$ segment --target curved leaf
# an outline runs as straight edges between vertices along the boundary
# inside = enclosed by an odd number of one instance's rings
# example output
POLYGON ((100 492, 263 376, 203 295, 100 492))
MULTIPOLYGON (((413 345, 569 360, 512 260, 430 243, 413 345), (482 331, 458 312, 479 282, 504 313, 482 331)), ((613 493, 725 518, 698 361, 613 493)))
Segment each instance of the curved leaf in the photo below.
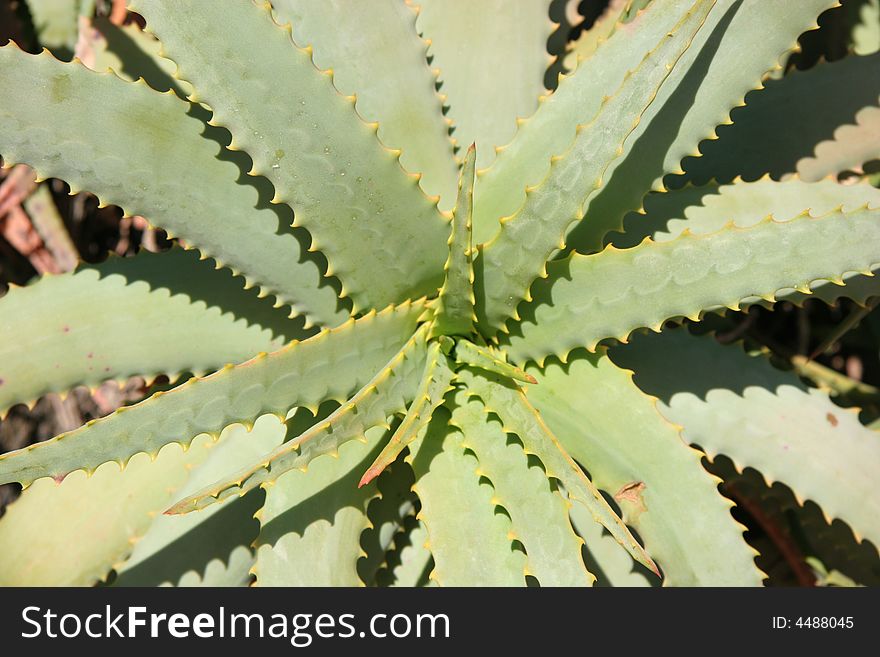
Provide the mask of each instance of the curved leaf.
POLYGON ((842 275, 852 272, 869 274, 878 262, 880 231, 877 210, 863 208, 847 212, 834 211, 820 218, 805 214, 781 223, 771 217, 745 229, 732 224, 712 234, 685 234, 665 242, 646 241, 631 249, 619 250, 613 247, 593 256, 573 255, 567 259, 551 263, 549 278, 534 287, 535 304, 525 309, 528 314, 507 338, 508 353, 514 362, 539 361, 549 355, 563 355, 582 345, 593 351, 600 340, 607 338, 626 339, 633 330, 646 326, 658 331, 665 320, 676 317, 699 318, 703 312, 726 307, 738 308, 742 301, 757 297, 773 301, 781 290, 810 291, 813 281, 824 280, 843 284, 842 275))
POLYGON ((41 443, 0 456, 0 483, 15 481, 27 484, 41 477, 63 478, 73 471, 81 469, 91 470, 111 459, 124 464, 131 456, 140 452, 154 453, 165 444, 175 441, 184 445, 201 432, 215 434, 232 423, 250 423, 261 415, 270 413, 284 416, 294 405, 314 408, 324 400, 344 400, 387 362, 414 331, 424 304, 415 303, 387 309, 323 332, 302 342, 295 342, 269 355, 264 353, 238 366, 229 365, 205 378, 195 378, 169 392, 160 392, 134 406, 126 407, 103 419, 91 421, 83 427, 41 443))
POLYGON ((465 438, 464 446, 475 454, 481 475, 489 479, 494 489, 496 502, 506 510, 511 519, 511 535, 523 545, 526 551, 525 574, 533 576, 544 586, 591 586, 595 578, 585 567, 581 556, 582 540, 574 533, 569 516, 569 503, 558 490, 553 490, 544 471, 540 467, 529 464, 527 454, 519 444, 510 441, 498 421, 489 418, 487 410, 478 399, 462 400, 462 405, 453 410, 451 423, 460 428, 465 438))
POLYGON ((118 205, 129 215, 141 215, 234 271, 243 273, 249 285, 257 285, 315 323, 337 325, 349 316, 300 242, 308 237, 289 228, 288 218, 265 205, 257 188, 237 181, 241 173, 235 156, 227 156, 215 139, 223 139, 196 117, 200 113, 171 93, 159 94, 143 83, 128 83, 109 73, 96 73, 77 63, 63 64, 47 54, 29 56, 12 45, 0 48, 0 85, 14 102, 0 103, 0 148, 7 163, 27 162, 43 177, 58 177, 70 183, 72 191, 85 189, 96 193, 102 202, 118 205))
POLYGON ((228 2, 221 13, 206 3, 184 3, 166 0, 139 0, 133 8, 146 17, 149 29, 157 34, 182 75, 196 88, 191 100, 209 103, 214 113, 212 122, 229 128, 235 148, 246 151, 254 160, 253 172, 267 177, 275 187, 275 201, 288 203, 295 211, 295 225, 307 228, 313 239, 310 248, 326 255, 331 272, 343 282, 343 295, 351 298, 357 310, 376 308, 434 292, 440 286, 448 223, 419 188, 416 175, 408 177, 399 166, 398 155, 383 147, 374 134, 379 126, 361 121, 353 106, 356 99, 341 96, 334 86, 331 75, 321 75, 308 51, 293 44, 289 31, 275 24, 269 3, 259 8, 251 2, 228 2), (236 52, 249 52, 247 60, 236 56, 236 52))
POLYGON ((258 486, 273 482, 281 475, 291 470, 307 471, 314 459, 324 455, 335 455, 343 444, 353 440, 362 440, 369 429, 378 426, 389 429, 388 418, 404 409, 417 394, 418 378, 426 358, 426 345, 424 331, 418 331, 356 394, 323 420, 313 424, 305 431, 270 453, 261 455, 247 465, 193 493, 173 506, 167 513, 179 514, 197 510, 236 494, 242 495, 258 486))
POLYGON ((598 113, 590 123, 578 127, 576 140, 565 154, 554 160, 546 178, 527 194, 525 202, 513 216, 505 218, 498 233, 481 251, 477 291, 477 310, 482 332, 492 334, 510 317, 518 318, 516 308, 520 301, 529 297, 529 288, 537 278, 546 276, 546 262, 555 250, 563 248, 569 227, 583 216, 583 206, 587 199, 603 186, 605 173, 613 161, 624 154, 624 142, 639 124, 642 115, 655 99, 660 87, 689 46, 713 5, 715 0, 698 0, 672 31, 667 34, 624 79, 617 91, 603 101, 598 113))
POLYGON ((703 470, 699 454, 683 441, 677 429, 658 412, 654 401, 635 386, 630 373, 617 367, 603 354, 590 355, 580 352, 566 366, 555 362, 543 370, 529 369, 540 382, 529 389, 529 395, 572 456, 589 469, 595 484, 613 496, 623 512, 624 521, 638 531, 647 549, 663 571, 665 585, 690 586, 724 586, 761 585, 762 576, 754 564, 755 551, 746 544, 742 534, 744 529, 730 514, 731 503, 717 492, 718 480, 703 470))
POLYGON ((480 397, 487 409, 501 419, 504 430, 518 436, 527 454, 532 454, 541 460, 547 476, 560 480, 570 499, 581 504, 591 512, 595 521, 605 527, 636 561, 658 574, 657 568, 652 560, 580 467, 569 455, 561 443, 544 422, 534 407, 530 404, 522 390, 502 379, 479 376, 463 369, 458 376, 467 385, 469 393, 480 397))
POLYGON ((131 552, 133 542, 144 534, 177 489, 186 481, 190 468, 206 458, 211 439, 205 435, 184 452, 178 444, 164 447, 154 459, 144 453, 133 457, 124 471, 111 462, 101 465, 90 477, 84 472, 76 472, 59 484, 49 479, 40 480, 23 492, 21 498, 8 508, 0 525, 0 547, 4 556, 0 563, 0 586, 90 586, 102 579, 131 552))
POLYGON ((857 534, 880 546, 880 499, 875 486, 875 468, 880 459, 880 437, 859 422, 857 410, 837 407, 824 392, 804 386, 794 374, 774 369, 760 354, 746 354, 737 346, 722 346, 710 338, 696 338, 683 331, 673 331, 656 336, 641 337, 631 345, 614 350, 614 357, 636 371, 636 383, 645 390, 660 397, 660 411, 672 421, 684 425, 684 438, 699 445, 712 458, 721 453, 731 458, 740 470, 747 465, 759 470, 768 482, 783 481, 792 488, 799 500, 810 499, 816 502, 828 517, 844 519, 857 534))
MULTIPOLYGON (((264 496, 261 490, 241 499, 237 499, 185 517, 158 515, 143 538, 137 542, 131 555, 117 570, 116 586, 153 586, 169 584, 180 586, 245 586, 250 578, 249 572, 254 562, 251 545, 257 538, 259 526, 253 515, 263 506, 264 496)), ((186 483, 175 495, 185 495, 221 476, 240 463, 272 450, 285 438, 285 427, 275 416, 263 416, 257 420, 249 433, 241 424, 230 427, 222 432, 218 442, 209 446, 207 458, 193 470, 186 483)))
POLYGON ((513 549, 509 535, 511 522, 503 515, 495 512, 494 491, 491 485, 482 482, 476 457, 466 451, 464 435, 447 423, 449 413, 444 409, 437 412, 424 433, 411 447, 409 458, 417 481, 413 487, 421 503, 421 509, 417 517, 426 527, 428 539, 425 545, 434 559, 434 567, 429 579, 442 586, 525 586, 524 555, 513 549))
POLYGON ((494 160, 495 148, 508 142, 516 132, 518 118, 530 116, 537 107, 539 95, 545 93, 544 76, 551 62, 546 44, 554 28, 549 16, 550 0, 522 0, 512 3, 501 0, 414 0, 419 7, 417 27, 429 44, 428 54, 439 73, 442 92, 448 104, 456 142, 462 146, 473 143, 478 145, 477 167, 484 168, 494 160))
POLYGON ((421 173, 420 185, 427 194, 441 196, 440 208, 449 209, 454 200, 458 175, 447 121, 442 112, 442 102, 435 89, 436 75, 430 69, 425 57, 426 45, 415 30, 416 13, 409 4, 398 0, 333 0, 318 2, 307 0, 271 0, 280 21, 292 23, 294 41, 302 46, 312 46, 315 65, 322 70, 332 69, 334 84, 342 94, 357 96, 356 109, 365 120, 379 122, 378 136, 387 147, 401 150, 401 164, 408 171, 421 173))
POLYGON ((132 376, 211 371, 228 362, 240 362, 261 351, 275 350, 290 340, 308 335, 302 328, 302 320, 290 320, 267 299, 260 299, 256 289, 243 290, 243 281, 199 258, 197 253, 176 248, 168 252, 154 254, 143 252, 131 258, 111 258, 97 265, 82 265, 76 272, 45 277, 24 288, 14 288, 0 300, 0 414, 16 402, 30 402, 46 393, 67 390, 79 385, 95 386, 105 380, 132 376))
POLYGON ((377 453, 380 443, 387 435, 386 429, 377 427, 366 432, 364 442, 352 441, 340 447, 337 458, 325 457, 314 460, 307 472, 292 470, 266 486, 266 502, 259 516, 261 527, 257 545, 257 562, 254 569, 258 586, 364 586, 357 572, 357 563, 363 552, 360 545, 360 536, 371 525, 365 509, 378 492, 375 483, 359 488, 357 482, 359 475, 377 453))

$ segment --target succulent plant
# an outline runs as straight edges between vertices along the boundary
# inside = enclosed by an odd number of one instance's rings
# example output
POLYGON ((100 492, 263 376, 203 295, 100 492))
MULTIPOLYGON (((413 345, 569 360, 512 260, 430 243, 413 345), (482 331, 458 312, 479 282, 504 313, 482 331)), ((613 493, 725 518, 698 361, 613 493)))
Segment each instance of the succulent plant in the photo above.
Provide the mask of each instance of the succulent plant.
POLYGON ((296 0, 205 2, 138 0, 130 3, 162 45, 105 73, 6 46, 0 49, 0 150, 7 165, 22 163, 165 229, 176 245, 169 251, 112 259, 11 290, 0 302, 0 409, 54 392, 136 375, 168 375, 172 383, 144 400, 47 441, 0 456, 0 480, 27 487, 0 522, 0 582, 38 584, 466 585, 697 585, 761 585, 763 575, 726 498, 700 460, 723 455, 787 486, 876 545, 880 535, 880 500, 875 486, 880 440, 858 415, 759 353, 681 328, 728 309, 810 299, 867 301, 880 292, 873 274, 880 261, 880 191, 866 183, 843 185, 831 176, 869 160, 858 126, 877 125, 876 106, 854 116, 846 109, 877 105, 877 55, 855 56, 782 77, 782 62, 833 1, 677 0, 618 2, 570 48, 569 73, 552 92, 545 89, 549 0, 494 1, 296 0))

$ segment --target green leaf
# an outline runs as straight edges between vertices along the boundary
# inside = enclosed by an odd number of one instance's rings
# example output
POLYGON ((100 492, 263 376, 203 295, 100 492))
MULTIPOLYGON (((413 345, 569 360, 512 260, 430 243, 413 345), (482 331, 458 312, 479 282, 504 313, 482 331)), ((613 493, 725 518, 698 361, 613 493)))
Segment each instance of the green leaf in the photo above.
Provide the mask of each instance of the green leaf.
POLYGON ((817 18, 821 12, 837 5, 837 0, 803 0, 795 13, 782 4, 760 0, 745 0, 735 3, 727 2, 716 5, 691 46, 678 63, 630 139, 625 157, 618 160, 609 168, 607 185, 592 199, 584 211, 588 218, 573 229, 567 239, 569 247, 584 254, 598 250, 606 233, 620 228, 625 212, 640 208, 647 189, 663 189, 664 174, 680 171, 682 159, 697 152, 701 140, 714 138, 718 125, 729 124, 731 108, 742 105, 747 92, 760 86, 768 74, 781 70, 787 54, 798 48, 798 35, 818 26, 817 18), (755 30, 756 25, 769 26, 765 31, 755 30))
POLYGON ((843 284, 842 275, 851 272, 869 273, 877 263, 877 246, 880 234, 877 210, 863 208, 847 212, 834 211, 819 218, 805 214, 780 223, 771 217, 745 229, 732 224, 711 234, 685 234, 665 242, 645 241, 635 248, 619 250, 612 246, 590 257, 577 254, 551 264, 549 278, 534 287, 534 304, 525 310, 526 317, 507 338, 509 356, 517 364, 536 359, 540 364, 547 355, 563 356, 581 345, 593 351, 600 340, 607 338, 625 340, 636 328, 647 327, 658 332, 667 319, 679 317, 699 318, 704 312, 721 308, 738 308, 743 301, 757 296, 772 301, 781 290, 809 291, 814 281, 825 280, 843 284))
POLYGON ((183 372, 205 373, 229 362, 240 362, 261 351, 275 350, 291 339, 306 337, 301 320, 290 320, 267 299, 259 299, 257 289, 243 290, 243 281, 225 270, 217 271, 209 261, 200 261, 198 253, 175 248, 168 252, 153 254, 144 252, 129 258, 112 257, 97 265, 82 265, 76 272, 45 277, 24 288, 14 288, 0 300, 0 414, 16 402, 30 402, 47 393, 67 390, 79 385, 95 386, 103 381, 136 375, 177 374, 183 372))
MULTIPOLYGON (((846 212, 854 210, 868 202, 873 207, 880 207, 880 190, 865 183, 844 185, 828 180, 809 183, 794 179, 777 182, 766 177, 754 182, 739 181, 726 185, 711 184, 701 187, 687 186, 666 192, 649 194, 645 200, 644 214, 630 212, 624 224, 624 232, 613 236, 612 243, 620 249, 638 245, 646 236, 657 241, 667 241, 679 237, 687 230, 694 234, 706 234, 720 230, 732 220, 739 227, 750 227, 771 215, 776 218, 791 217, 807 210, 811 216, 820 216, 839 208, 846 212)), ((867 275, 851 272, 843 275, 844 286, 825 281, 815 281, 809 294, 793 290, 779 292, 776 298, 800 305, 810 299, 820 299, 830 305, 843 296, 863 305, 872 297, 880 295, 880 280, 874 273, 867 275)), ((741 305, 772 305, 760 296, 742 300, 741 305)))
POLYGON ((700 144, 701 157, 690 157, 684 160, 683 167, 687 172, 683 179, 700 184, 712 179, 727 183, 738 176, 752 181, 768 173, 775 179, 796 173, 799 160, 813 156, 815 147, 821 142, 833 138, 835 130, 841 125, 853 123, 859 111, 868 106, 878 106, 880 95, 880 54, 866 56, 849 56, 832 63, 821 63, 805 71, 794 71, 778 80, 768 80, 764 89, 751 92, 745 97, 745 106, 731 112, 733 124, 717 129, 718 139, 700 144))
POLYGON ((818 180, 850 170, 861 171, 863 164, 880 157, 880 107, 868 106, 859 111, 855 116, 852 124, 843 125, 835 131, 832 139, 822 142, 817 145, 813 156, 799 161, 797 165, 797 172, 803 180, 818 180))
POLYGON ((660 586, 661 582, 654 574, 635 562, 622 546, 600 525, 594 521, 591 514, 580 505, 572 505, 569 511, 574 529, 585 540, 584 559, 590 572, 595 574, 596 580, 593 586, 600 587, 616 586, 637 587, 660 586))
POLYGON ((257 562, 255 569, 258 586, 364 586, 357 573, 357 562, 363 554, 360 544, 360 536, 371 524, 366 512, 369 502, 378 494, 375 482, 359 489, 357 482, 359 475, 377 453, 380 444, 387 435, 386 429, 377 427, 366 432, 364 441, 351 441, 340 447, 337 458, 325 457, 314 460, 307 472, 292 470, 266 486, 266 503, 259 515, 261 526, 257 547, 257 562))
POLYGON ((448 242, 449 254, 444 268, 445 276, 436 304, 434 325, 432 329, 432 335, 467 335, 473 332, 473 324, 475 320, 473 284, 474 280, 472 230, 473 198, 476 152, 473 144, 468 150, 459 181, 457 203, 453 214, 452 229, 448 242))
POLYGON ((211 439, 205 436, 194 442, 187 452, 177 445, 168 445, 153 459, 144 453, 133 457, 124 471, 111 462, 101 465, 90 477, 84 472, 75 472, 59 484, 49 479, 42 479, 24 491, 21 497, 8 508, 0 526, 0 548, 4 557, 0 562, 0 586, 90 586, 107 576, 112 568, 123 561, 132 550, 132 543, 144 534, 178 488, 186 481, 190 468, 206 458, 211 439))
POLYGON ((628 72, 635 68, 694 5, 694 0, 678 0, 659 11, 649 11, 639 17, 627 31, 603 44, 590 62, 562 80, 554 93, 543 99, 536 113, 520 126, 514 139, 500 151, 494 164, 478 178, 475 194, 474 238, 477 243, 488 242, 497 231, 499 218, 513 215, 525 203, 528 189, 541 183, 550 171, 552 158, 566 152, 575 140, 577 126, 587 124, 599 111, 605 97, 614 93, 620 86, 628 72))
POLYGON ((506 381, 482 376, 465 369, 459 372, 459 378, 467 385, 469 393, 479 396, 488 410, 500 418, 505 431, 518 436, 527 454, 535 455, 542 463, 547 476, 557 479, 561 482, 569 498, 582 505, 590 511, 595 521, 605 527, 614 537, 637 561, 658 574, 655 564, 576 462, 571 458, 561 443, 544 422, 537 411, 529 402, 522 390, 506 381))
POLYGON ((418 502, 416 495, 412 491, 414 477, 411 467, 400 459, 386 469, 377 480, 378 496, 370 502, 367 511, 371 526, 361 535, 360 544, 365 554, 358 563, 358 571, 361 579, 367 586, 386 585, 393 580, 393 573, 388 572, 392 566, 388 558, 393 558, 395 565, 401 565, 397 562, 404 547, 404 542, 416 524, 415 515, 418 502))
MULTIPOLYGON (((250 578, 249 572, 254 562, 251 545, 257 538, 259 524, 253 517, 263 504, 264 496, 261 490, 243 498, 232 500, 184 517, 158 515, 143 538, 138 541, 130 558, 117 569, 118 576, 113 583, 118 586, 196 585, 205 586, 245 586, 250 578)), ((285 438, 285 427, 275 416, 259 417, 250 433, 241 424, 224 429, 217 444, 209 444, 207 458, 193 470, 186 483, 174 496, 186 495, 221 476, 242 461, 256 458, 274 448, 285 438)))
POLYGON ((417 481, 413 487, 422 505, 418 517, 427 529, 428 540, 425 544, 434 559, 434 567, 429 579, 442 586, 525 586, 525 555, 513 549, 509 534, 511 524, 505 515, 496 512, 494 488, 482 480, 478 460, 465 448, 465 437, 461 432, 448 424, 449 415, 445 407, 435 413, 423 436, 411 445, 409 458, 417 481))
POLYGON ((614 234, 609 241, 619 248, 636 247, 646 236, 655 241, 668 241, 678 237, 686 231, 696 234, 708 234, 720 230, 731 221, 738 227, 751 227, 770 216, 780 219, 794 217, 807 210, 813 216, 821 216, 839 208, 848 213, 869 203, 871 207, 880 207, 880 190, 865 183, 844 185, 831 180, 824 180, 810 183, 795 179, 778 182, 765 177, 755 182, 737 181, 729 185, 712 183, 698 187, 689 185, 663 193, 653 193, 646 196, 643 213, 631 213, 627 216, 622 234, 614 234))
POLYGON ((258 188, 239 181, 241 159, 222 150, 222 132, 208 128, 197 117, 200 111, 172 94, 159 94, 143 83, 128 83, 109 73, 95 73, 76 63, 64 64, 47 55, 27 55, 12 45, 0 48, 0 87, 16 102, 0 104, 0 148, 7 164, 26 161, 43 177, 58 177, 69 183, 72 191, 87 190, 96 193, 102 203, 119 205, 128 215, 141 215, 246 278, 248 285, 256 285, 314 323, 337 325, 349 316, 332 287, 323 279, 321 270, 300 242, 309 238, 289 227, 289 216, 269 207, 258 188))
POLYGON ((260 8, 251 2, 228 3, 220 13, 206 3, 183 3, 166 0, 139 0, 133 7, 146 18, 150 30, 159 36, 163 46, 195 89, 192 101, 208 103, 214 114, 211 122, 227 127, 233 135, 234 148, 246 151, 254 161, 252 172, 267 177, 275 187, 275 201, 289 204, 295 211, 295 225, 305 227, 312 236, 311 250, 319 250, 326 256, 331 270, 343 283, 343 296, 349 296, 359 311, 434 293, 441 283, 444 239, 449 225, 418 185, 417 176, 407 176, 398 163, 399 155, 383 147, 374 134, 379 126, 361 121, 354 108, 355 99, 343 97, 334 87, 331 74, 321 75, 308 51, 295 46, 288 31, 275 24, 268 2, 260 8), (235 53, 250 53, 245 61, 235 53))
POLYGON ((731 458, 739 470, 748 465, 760 471, 768 482, 784 481, 795 493, 799 501, 814 500, 829 518, 841 518, 851 525, 856 535, 880 544, 877 519, 880 508, 880 496, 876 492, 874 467, 880 458, 880 437, 859 422, 857 409, 838 408, 824 392, 804 386, 794 373, 778 371, 759 355, 745 353, 737 346, 722 346, 710 338, 696 338, 683 331, 674 331, 657 336, 641 337, 631 345, 614 351, 614 357, 637 372, 635 381, 643 390, 660 398, 659 410, 671 421, 684 425, 684 439, 699 445, 712 458, 721 453, 731 458))
POLYGON ((427 529, 423 522, 419 522, 406 536, 407 544, 400 547, 399 563, 393 570, 394 581, 391 585, 395 587, 413 587, 430 585, 429 575, 433 570, 433 557, 426 546, 429 540, 427 529))
POLYGON ((461 429, 465 438, 464 447, 475 453, 481 475, 489 479, 495 492, 496 503, 504 508, 511 518, 511 536, 523 545, 526 553, 525 574, 533 576, 544 586, 591 586, 595 578, 585 567, 581 556, 582 540, 574 533, 569 516, 569 503, 558 490, 554 490, 542 468, 529 462, 527 454, 519 443, 509 440, 500 423, 489 417, 483 404, 477 399, 468 400, 459 394, 461 405, 453 410, 451 423, 461 429))
POLYGON ((396 460, 399 454, 414 441, 427 425, 436 409, 443 403, 446 393, 450 390, 454 374, 437 341, 431 341, 428 346, 423 373, 417 390, 403 420, 378 456, 361 478, 358 485, 363 486, 373 480, 389 465, 396 460))
POLYGON ((456 363, 483 369, 517 381, 528 383, 536 383, 534 377, 505 361, 503 352, 497 352, 488 347, 482 347, 460 338, 455 344, 454 354, 456 363))
POLYGON ((529 396, 572 456, 589 470, 596 486, 612 495, 622 511, 624 521, 637 530, 647 549, 663 571, 665 585, 690 586, 760 585, 763 577, 754 562, 755 551, 746 544, 742 534, 744 529, 730 514, 731 503, 717 492, 718 479, 705 472, 700 463, 701 454, 686 444, 675 427, 658 412, 655 401, 636 387, 629 372, 618 368, 603 354, 587 354, 582 351, 565 366, 555 361, 543 370, 531 369, 540 383, 529 389, 529 396))
POLYGON ((536 278, 546 276, 546 262, 556 249, 563 248, 569 227, 583 216, 583 206, 587 199, 604 184, 605 172, 614 160, 625 153, 624 142, 639 124, 640 118, 655 98, 661 85, 688 47, 714 4, 714 0, 700 1, 696 4, 624 80, 615 93, 603 101, 598 113, 590 123, 578 127, 575 141, 565 155, 555 159, 546 178, 527 194, 525 202, 515 214, 503 220, 499 233, 482 249, 477 280, 477 310, 483 334, 492 334, 510 317, 518 319, 516 308, 520 301, 529 298, 529 289, 536 278))
POLYGON ((378 136, 387 147, 401 150, 401 164, 408 171, 421 173, 420 185, 427 194, 441 197, 440 208, 449 209, 454 201, 458 173, 448 132, 449 126, 442 112, 442 102, 435 89, 436 79, 425 58, 426 45, 415 31, 416 11, 410 5, 399 0, 332 0, 321 2, 306 0, 272 0, 280 23, 291 22, 295 42, 301 46, 312 46, 315 65, 322 70, 332 69, 334 84, 342 94, 357 96, 356 109, 365 120, 379 122, 378 136))
POLYGON ((537 107, 539 96, 545 93, 544 76, 551 62, 546 44, 555 26, 549 18, 550 0, 522 0, 512 3, 501 0, 418 0, 419 12, 417 27, 429 44, 428 54, 439 71, 441 90, 447 102, 457 145, 476 143, 478 148, 477 167, 484 168, 493 162, 496 148, 508 142, 516 132, 518 119, 531 115, 537 107))
POLYGON ((106 17, 95 17, 91 22, 94 56, 94 61, 86 65, 93 70, 100 72, 111 70, 117 75, 125 80, 134 81, 141 77, 153 89, 163 92, 170 90, 183 99, 192 92, 191 86, 174 78, 175 64, 161 55, 161 43, 150 34, 142 30, 137 23, 120 26, 115 25, 106 17))
POLYGON ((326 418, 314 424, 291 440, 270 453, 261 455, 246 466, 204 487, 179 501, 166 513, 181 514, 200 509, 234 495, 242 495, 258 486, 274 481, 285 472, 295 469, 305 472, 313 460, 322 455, 335 455, 343 444, 353 440, 363 440, 367 431, 376 426, 389 427, 388 418, 398 412, 402 412, 408 402, 417 397, 418 377, 426 358, 425 330, 420 330, 354 395, 326 418))
POLYGON ((350 321, 335 329, 326 330, 302 342, 295 342, 269 355, 263 353, 238 366, 229 365, 205 378, 193 378, 184 385, 167 392, 160 392, 134 406, 126 407, 103 419, 91 421, 83 427, 41 443, 0 456, 0 483, 15 481, 27 484, 41 477, 61 478, 78 469, 92 470, 101 464, 113 460, 124 464, 131 456, 140 452, 154 453, 165 444, 175 442, 185 445, 199 433, 215 434, 232 423, 250 423, 261 415, 269 413, 284 416, 294 405, 315 408, 324 400, 335 399, 341 402, 384 366, 413 332, 425 305, 409 303, 350 321))

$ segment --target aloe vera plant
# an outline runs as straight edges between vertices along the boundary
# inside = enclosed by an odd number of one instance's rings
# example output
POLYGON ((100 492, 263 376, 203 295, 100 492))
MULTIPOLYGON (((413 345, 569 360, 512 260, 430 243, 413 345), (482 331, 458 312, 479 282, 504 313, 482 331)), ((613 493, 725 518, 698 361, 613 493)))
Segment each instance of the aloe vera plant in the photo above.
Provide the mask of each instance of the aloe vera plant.
POLYGON ((107 260, 11 290, 0 302, 0 409, 79 386, 137 375, 168 375, 174 383, 133 405, 55 438, 0 456, 0 480, 27 487, 0 522, 0 582, 25 584, 418 585, 641 585, 760 585, 764 577, 725 496, 700 461, 721 455, 785 484, 870 543, 880 541, 880 500, 875 487, 880 441, 856 413, 759 354, 670 326, 669 320, 700 321, 706 314, 781 301, 869 299, 879 293, 873 273, 880 262, 880 191, 867 184, 842 185, 829 176, 866 161, 865 141, 821 132, 829 125, 865 126, 877 113, 848 114, 843 91, 874 107, 878 102, 877 55, 854 56, 781 77, 784 59, 834 0, 777 3, 760 0, 662 0, 616 3, 569 51, 570 73, 552 93, 544 88, 549 0, 492 1, 296 0, 206 2, 132 1, 158 43, 141 36, 141 56, 106 73, 6 46, 0 49, 0 149, 6 165, 22 163, 165 229, 176 244, 170 251, 107 260), (796 130, 779 128, 779 104, 815 109, 796 130))

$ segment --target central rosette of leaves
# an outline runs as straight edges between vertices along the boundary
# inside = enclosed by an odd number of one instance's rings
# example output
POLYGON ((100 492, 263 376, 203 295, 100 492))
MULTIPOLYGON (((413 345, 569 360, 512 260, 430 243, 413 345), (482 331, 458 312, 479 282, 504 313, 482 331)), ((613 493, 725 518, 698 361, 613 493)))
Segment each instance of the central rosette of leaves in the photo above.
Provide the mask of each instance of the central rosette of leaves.
MULTIPOLYGON (((389 418, 405 410, 404 417, 375 459, 359 479, 359 488, 371 483, 409 447, 411 455, 419 450, 422 442, 439 438, 430 431, 433 422, 456 425, 466 436, 476 420, 472 412, 475 406, 498 416, 506 430, 517 435, 527 453, 539 458, 548 477, 558 482, 570 501, 582 504, 638 562, 657 572, 654 562, 541 419, 518 383, 537 383, 531 375, 507 362, 504 352, 486 343, 476 328, 472 233, 475 148, 471 146, 463 163, 456 206, 452 218, 444 281, 436 298, 426 302, 414 302, 410 312, 420 306, 424 309, 409 340, 373 378, 334 412, 253 465, 178 502, 167 513, 185 513, 269 483, 292 469, 307 470, 313 459, 326 454, 338 456, 340 446, 352 440, 366 441, 367 432, 378 427, 390 428, 389 418)), ((371 321, 368 317, 356 321, 371 321)))

